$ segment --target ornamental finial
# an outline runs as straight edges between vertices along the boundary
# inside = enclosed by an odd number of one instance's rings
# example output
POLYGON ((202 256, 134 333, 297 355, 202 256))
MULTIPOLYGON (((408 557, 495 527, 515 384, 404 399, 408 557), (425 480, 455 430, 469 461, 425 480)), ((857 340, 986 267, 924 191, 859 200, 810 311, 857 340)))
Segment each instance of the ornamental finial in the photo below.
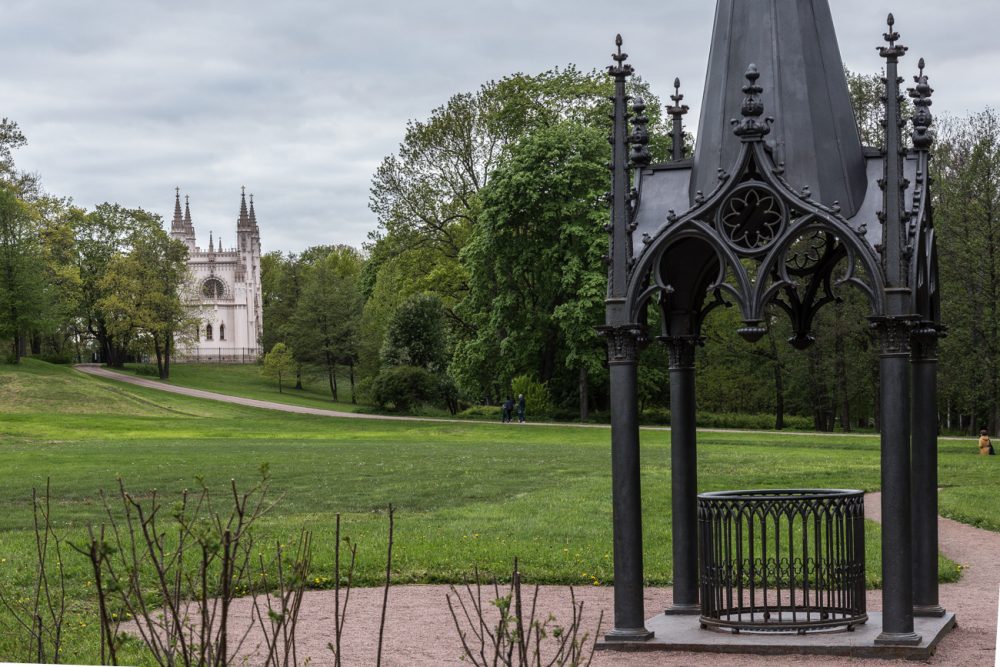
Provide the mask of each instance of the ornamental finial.
POLYGON ((896 43, 900 38, 900 34, 894 30, 895 19, 892 13, 889 13, 887 19, 888 30, 883 36, 884 40, 890 45, 887 47, 879 47, 879 52, 881 57, 889 59, 897 59, 905 54, 909 47, 907 47, 896 43))
POLYGON ((760 98, 763 88, 756 83, 761 75, 756 65, 751 63, 746 70, 745 77, 748 83, 742 89, 745 96, 741 108, 744 120, 740 121, 735 119, 731 121, 737 135, 746 140, 752 140, 759 139, 769 133, 773 119, 767 117, 762 124, 758 119, 763 115, 764 107, 760 98))
POLYGON ((631 144, 630 163, 638 169, 649 165, 652 158, 647 146, 649 142, 648 125, 648 118, 645 114, 646 106, 643 97, 636 97, 631 108, 633 115, 632 121, 633 131, 629 139, 631 144))
POLYGON ((682 104, 685 95, 680 93, 680 82, 679 78, 675 78, 674 83, 674 94, 670 96, 673 104, 667 107, 666 111, 672 118, 672 127, 671 131, 672 139, 672 149, 671 156, 672 160, 677 161, 684 158, 684 139, 683 116, 689 112, 689 106, 682 104))
POLYGON ((934 91, 929 84, 927 76, 924 72, 925 62, 921 57, 918 63, 919 74, 913 77, 916 85, 908 91, 909 96, 913 101, 915 109, 912 119, 913 126, 912 139, 914 147, 919 150, 929 150, 934 141, 934 134, 931 128, 933 117, 929 109, 932 104, 931 97, 934 91))
POLYGON ((633 72, 633 68, 624 62, 628 59, 628 54, 622 52, 622 47, 623 41, 621 35, 617 34, 615 40, 617 51, 611 55, 616 64, 608 67, 608 71, 611 76, 622 77, 630 76, 633 72))

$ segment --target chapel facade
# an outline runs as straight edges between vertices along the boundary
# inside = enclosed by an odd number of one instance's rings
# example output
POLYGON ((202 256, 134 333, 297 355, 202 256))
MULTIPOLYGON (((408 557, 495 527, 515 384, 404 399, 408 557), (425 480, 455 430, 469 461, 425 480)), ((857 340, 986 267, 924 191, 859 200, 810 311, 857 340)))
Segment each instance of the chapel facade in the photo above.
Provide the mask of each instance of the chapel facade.
POLYGON ((236 247, 225 248, 220 237, 217 244, 211 231, 207 249, 198 245, 187 195, 182 213, 179 188, 176 188, 174 215, 170 232, 172 237, 185 243, 188 249, 189 284, 185 300, 199 321, 197 336, 190 336, 178 345, 176 361, 196 361, 255 362, 261 353, 262 315, 261 252, 260 237, 252 194, 248 206, 245 187, 241 194, 240 208, 236 226, 236 247))

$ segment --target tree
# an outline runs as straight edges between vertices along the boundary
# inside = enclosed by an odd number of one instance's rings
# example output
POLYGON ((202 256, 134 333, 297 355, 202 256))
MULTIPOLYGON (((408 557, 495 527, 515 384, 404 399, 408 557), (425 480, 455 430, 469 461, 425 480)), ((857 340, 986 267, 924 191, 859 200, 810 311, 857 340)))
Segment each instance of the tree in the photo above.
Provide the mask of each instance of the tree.
POLYGON ((941 346, 941 367, 946 381, 942 397, 960 406, 965 414, 970 415, 969 426, 973 432, 982 423, 994 433, 1000 426, 1000 268, 1000 117, 994 109, 989 109, 965 119, 950 121, 939 125, 939 138, 934 162, 936 230, 939 238, 941 292, 948 296, 942 302, 942 319, 951 329, 941 346))
POLYGON ((423 368, 433 372, 444 372, 446 357, 443 308, 440 299, 435 296, 423 294, 413 296, 397 309, 389 326, 382 349, 382 359, 384 364, 390 366, 410 366, 423 368))
POLYGON ((21 202, 9 186, 0 186, 0 338, 10 339, 12 343, 10 358, 16 364, 26 352, 26 343, 29 332, 40 323, 47 297, 42 250, 37 226, 29 206, 21 202))
POLYGON ((599 196, 607 186, 607 173, 603 165, 608 153, 604 133, 572 121, 563 121, 532 132, 511 148, 509 158, 482 193, 483 212, 461 259, 470 278, 470 292, 461 309, 476 325, 476 336, 459 344, 454 373, 467 392, 475 391, 475 384, 487 377, 500 378, 502 386, 492 389, 501 394, 514 376, 524 373, 536 375, 545 384, 554 379, 579 391, 582 418, 586 416, 587 379, 602 368, 603 347, 593 328, 600 321, 606 290, 606 275, 601 259, 608 240, 602 229, 608 213, 599 196), (566 378, 562 369, 572 369, 572 378, 566 378))
POLYGON ((361 315, 361 297, 358 283, 363 261, 360 254, 355 249, 345 246, 328 249, 327 255, 316 260, 309 270, 288 331, 288 337, 299 352, 299 359, 320 366, 327 376, 333 400, 338 400, 337 377, 337 366, 341 363, 348 365, 351 385, 352 401, 356 403, 354 367, 357 358, 358 342, 358 328, 361 315))
POLYGON ((184 243, 171 238, 161 227, 133 238, 129 252, 112 257, 100 286, 104 294, 95 305, 103 314, 107 331, 113 336, 134 341, 139 345, 151 348, 155 356, 160 379, 169 379, 171 357, 178 336, 197 327, 197 318, 192 317, 182 300, 181 290, 187 279, 187 249, 184 243))
POLYGON ((279 389, 279 393, 282 393, 282 383, 284 378, 294 371, 295 365, 295 361, 291 350, 283 343, 280 342, 275 344, 271 351, 266 354, 264 360, 263 371, 265 375, 277 380, 279 389))
POLYGON ((116 282, 107 276, 109 271, 122 269, 121 258, 129 253, 136 243, 163 229, 159 217, 139 209, 128 209, 117 204, 103 203, 90 213, 77 212, 75 222, 77 254, 76 260, 80 281, 80 315, 86 324, 87 330, 98 342, 104 362, 113 367, 124 365, 133 336, 136 332, 136 325, 120 311, 106 311, 103 306, 109 305, 109 290, 116 287, 116 282))

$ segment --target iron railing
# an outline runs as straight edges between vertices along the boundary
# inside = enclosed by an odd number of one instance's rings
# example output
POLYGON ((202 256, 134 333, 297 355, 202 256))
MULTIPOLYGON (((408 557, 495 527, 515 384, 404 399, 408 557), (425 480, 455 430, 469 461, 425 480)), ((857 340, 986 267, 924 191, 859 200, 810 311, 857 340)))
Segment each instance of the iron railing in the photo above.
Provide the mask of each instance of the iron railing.
POLYGON ((840 628, 852 629, 867 620, 866 605, 863 492, 849 490, 762 490, 707 493, 698 496, 701 614, 701 627, 763 632, 804 632, 840 628))

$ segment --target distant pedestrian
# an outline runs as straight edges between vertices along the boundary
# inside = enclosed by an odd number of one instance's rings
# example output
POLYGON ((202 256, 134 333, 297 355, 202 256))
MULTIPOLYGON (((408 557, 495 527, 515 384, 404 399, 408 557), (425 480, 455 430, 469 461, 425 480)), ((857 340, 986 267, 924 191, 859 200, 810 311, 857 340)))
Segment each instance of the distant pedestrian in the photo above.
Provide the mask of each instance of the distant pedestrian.
POLYGON ((514 402, 512 398, 508 397, 502 405, 502 423, 510 423, 512 420, 512 415, 514 406, 514 402))
POLYGON ((988 431, 984 428, 980 433, 978 444, 980 455, 995 455, 995 451, 988 435, 988 431))
POLYGON ((526 401, 524 394, 519 394, 517 405, 517 412, 519 423, 525 423, 526 401))

